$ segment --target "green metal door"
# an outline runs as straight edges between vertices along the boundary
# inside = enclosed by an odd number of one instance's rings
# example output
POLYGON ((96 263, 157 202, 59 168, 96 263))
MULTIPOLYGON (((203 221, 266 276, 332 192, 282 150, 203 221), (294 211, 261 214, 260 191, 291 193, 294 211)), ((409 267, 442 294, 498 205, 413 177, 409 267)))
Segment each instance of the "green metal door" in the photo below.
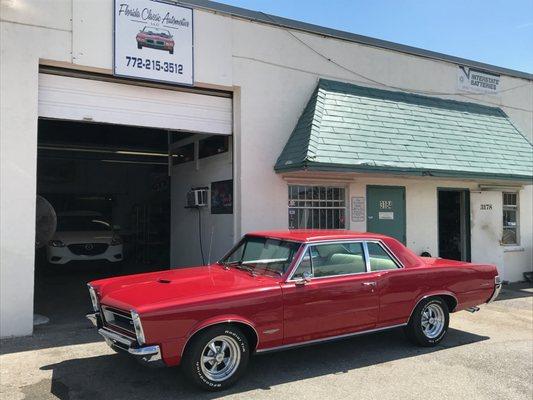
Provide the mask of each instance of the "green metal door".
POLYGON ((406 242, 406 226, 405 187, 391 186, 367 186, 367 231, 382 234, 393 237, 405 244, 406 242))

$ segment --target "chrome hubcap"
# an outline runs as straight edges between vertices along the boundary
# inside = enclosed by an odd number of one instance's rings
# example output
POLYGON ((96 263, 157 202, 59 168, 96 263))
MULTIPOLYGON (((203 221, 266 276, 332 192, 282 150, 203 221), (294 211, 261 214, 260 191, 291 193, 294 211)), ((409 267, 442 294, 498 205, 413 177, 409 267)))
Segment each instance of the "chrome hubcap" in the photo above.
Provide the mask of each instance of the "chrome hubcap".
POLYGON ((441 306, 435 303, 426 306, 422 313, 422 317, 421 321, 422 329, 424 334, 427 338, 432 339, 438 337, 442 332, 444 328, 445 324, 445 315, 443 310, 441 306))
POLYGON ((222 335, 214 338, 205 346, 202 352, 200 363, 203 374, 210 380, 219 382, 227 379, 233 375, 239 366, 241 355, 241 350, 236 340, 230 336, 222 335))

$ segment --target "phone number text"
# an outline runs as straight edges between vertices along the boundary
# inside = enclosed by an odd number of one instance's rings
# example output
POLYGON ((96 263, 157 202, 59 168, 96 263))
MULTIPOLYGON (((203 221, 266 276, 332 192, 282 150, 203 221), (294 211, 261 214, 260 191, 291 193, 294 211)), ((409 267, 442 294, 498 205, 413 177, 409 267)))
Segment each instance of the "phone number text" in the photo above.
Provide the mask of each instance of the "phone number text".
POLYGON ((170 62, 161 62, 160 60, 146 59, 140 57, 130 56, 126 56, 126 66, 134 68, 159 71, 178 74, 183 74, 183 66, 184 65, 170 62))

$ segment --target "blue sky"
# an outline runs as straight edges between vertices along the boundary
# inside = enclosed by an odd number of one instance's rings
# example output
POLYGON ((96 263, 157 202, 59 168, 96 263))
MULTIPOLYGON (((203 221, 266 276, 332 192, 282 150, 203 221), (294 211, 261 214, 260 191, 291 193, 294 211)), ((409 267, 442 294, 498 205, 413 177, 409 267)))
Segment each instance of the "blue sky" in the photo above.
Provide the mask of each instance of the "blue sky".
POLYGON ((499 66, 533 73, 533 0, 351 0, 217 0, 224 3, 351 32, 487 63, 499 66))

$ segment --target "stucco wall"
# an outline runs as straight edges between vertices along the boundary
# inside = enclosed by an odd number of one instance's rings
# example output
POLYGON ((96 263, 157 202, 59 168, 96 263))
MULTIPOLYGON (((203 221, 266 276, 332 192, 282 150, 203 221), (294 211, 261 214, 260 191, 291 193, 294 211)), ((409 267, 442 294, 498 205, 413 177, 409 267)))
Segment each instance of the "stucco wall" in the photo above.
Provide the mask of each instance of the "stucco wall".
MULTIPOLYGON (((287 228, 286 182, 271 170, 319 77, 341 80, 371 86, 376 85, 364 79, 362 74, 392 86, 438 92, 441 97, 500 105, 526 136, 533 137, 533 82, 502 76, 501 89, 517 88, 498 95, 477 95, 455 96, 442 94, 456 91, 456 66, 448 62, 433 60, 300 32, 293 33, 326 56, 321 57, 298 41, 281 28, 196 10, 194 14, 195 56, 195 75, 198 86, 221 88, 235 91, 234 132, 236 142, 235 169, 236 199, 235 231, 237 235, 253 229, 287 228), (327 57, 357 72, 351 73, 328 62, 327 57)), ((39 62, 61 62, 64 67, 93 69, 110 74, 112 65, 112 0, 18 0, 2 2, 0 12, 1 59, 0 63, 1 119, 0 149, 1 153, 0 276, 0 336, 29 334, 32 330, 34 208, 36 168, 38 73, 39 62)), ((522 251, 505 254, 505 260, 514 266, 531 266, 531 241, 532 189, 527 187, 521 196, 522 251)), ((429 246, 435 241, 433 228, 427 228, 429 237, 429 246)), ((412 239, 418 246, 421 242, 415 235, 412 239)), ((429 218, 433 211, 430 206, 426 212, 429 218)), ((422 186, 412 189, 426 191, 422 186)))

